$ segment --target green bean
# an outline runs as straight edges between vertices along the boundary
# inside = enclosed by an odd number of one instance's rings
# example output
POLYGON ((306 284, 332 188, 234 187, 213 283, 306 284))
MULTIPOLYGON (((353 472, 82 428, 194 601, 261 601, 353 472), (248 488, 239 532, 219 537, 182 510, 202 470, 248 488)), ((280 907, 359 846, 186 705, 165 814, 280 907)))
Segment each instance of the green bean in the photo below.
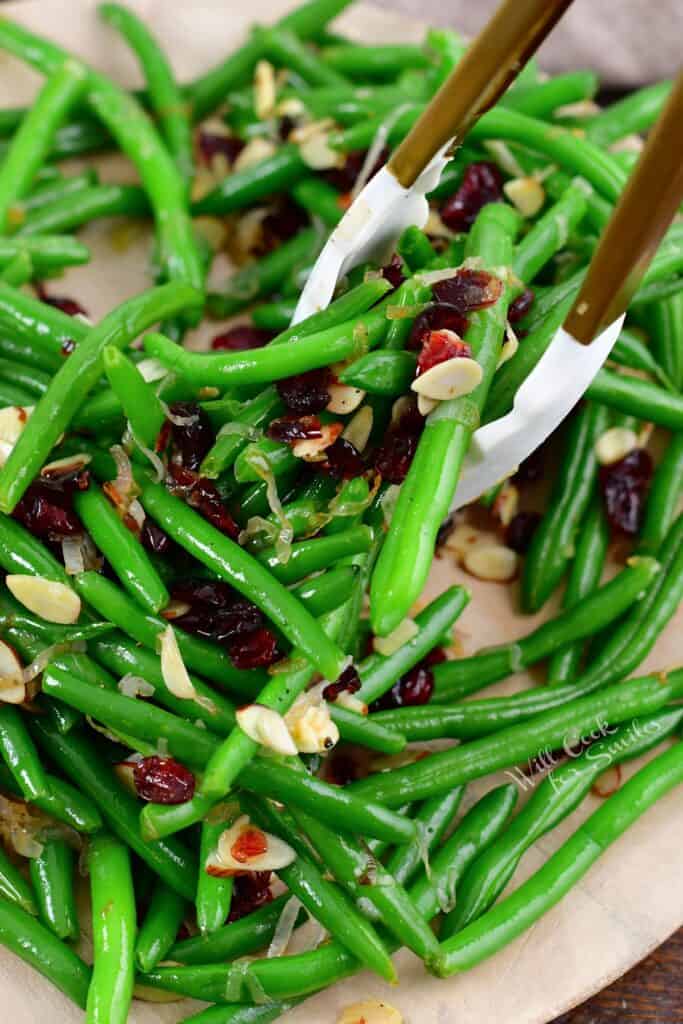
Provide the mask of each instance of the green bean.
POLYGON ((76 940, 79 934, 79 924, 75 900, 74 881, 74 852, 64 839, 47 837, 41 841, 42 849, 39 855, 31 859, 29 863, 30 875, 37 898, 42 920, 61 940, 76 940))
POLYGON ((265 256, 236 271, 228 280, 224 289, 219 292, 210 292, 208 299, 208 309, 211 315, 223 319, 233 316, 258 299, 264 297, 277 290, 293 267, 306 265, 314 255, 318 247, 319 237, 315 229, 309 228, 302 231, 265 256))
POLYGON ((39 374, 46 373, 52 375, 61 365, 62 357, 56 353, 51 353, 46 349, 42 351, 37 350, 31 345, 27 345, 25 341, 16 337, 1 337, 0 342, 0 353, 5 360, 32 370, 37 370, 39 374))
MULTIPOLYGON (((340 193, 322 179, 314 177, 302 179, 294 184, 291 191, 292 196, 296 202, 312 216, 321 220, 324 226, 328 228, 335 228, 344 213, 340 193)), ((287 320, 287 325, 291 320, 291 316, 287 320)))
POLYGON ((59 365, 63 363, 65 353, 85 339, 90 329, 85 321, 77 317, 71 317, 55 307, 50 306, 15 288, 0 281, 0 326, 4 334, 8 333, 52 357, 56 357, 59 365))
POLYGON ((88 188, 72 192, 50 203, 45 203, 27 215, 15 237, 27 241, 34 236, 46 234, 72 231, 97 219, 118 216, 142 217, 149 213, 149 204, 146 194, 138 185, 95 184, 88 188))
POLYGON ((397 243, 397 251, 413 273, 425 268, 435 257, 435 252, 429 239, 421 229, 412 225, 404 230, 397 243))
POLYGON ((214 444, 202 461, 201 470, 202 475, 214 479, 230 468, 239 454, 248 444, 250 433, 248 429, 241 430, 234 426, 238 424, 246 428, 257 430, 273 418, 277 418, 284 406, 275 388, 269 387, 243 405, 237 413, 219 431, 214 444))
POLYGON ((524 564, 521 594, 523 606, 527 611, 537 611, 552 593, 562 577, 572 556, 572 549, 578 527, 588 506, 597 476, 597 461, 594 450, 595 443, 608 426, 608 412, 601 405, 590 403, 582 407, 571 421, 566 439, 561 470, 554 484, 546 512, 534 535, 524 564))
POLYGON ((660 572, 660 566, 654 558, 634 557, 617 576, 576 603, 565 606, 557 617, 545 622, 519 641, 497 646, 469 657, 446 662, 434 667, 435 686, 434 699, 439 702, 451 702, 539 661, 568 644, 592 635, 618 619, 633 605, 643 598, 649 586, 660 572))
POLYGON ((209 524, 187 505, 167 492, 160 485, 148 484, 142 489, 141 500, 144 508, 169 535, 186 550, 252 602, 284 633, 293 645, 298 646, 327 679, 336 679, 345 668, 345 659, 341 652, 325 635, 311 615, 270 574, 266 569, 236 544, 209 524))
POLYGON ((431 965, 438 975, 445 976, 467 969, 484 960, 527 929, 562 898, 609 846, 657 800, 683 781, 683 745, 679 743, 653 760, 628 781, 596 811, 544 865, 512 894, 442 945, 440 957, 431 965))
POLYGON ((269 302, 258 305, 250 311, 252 323, 256 328, 276 333, 286 330, 290 325, 296 309, 296 301, 292 299, 275 299, 269 302))
POLYGON ((277 66, 295 72, 309 87, 347 85, 347 79, 310 49, 291 30, 279 25, 275 27, 255 28, 254 34, 261 44, 265 56, 277 66))
POLYGON ((191 127, 188 112, 170 66, 159 44, 145 25, 131 10, 114 3, 104 3, 99 6, 98 13, 122 35, 137 57, 144 75, 151 108, 156 113, 165 141, 183 179, 189 180, 193 172, 193 144, 191 127))
POLYGON ((244 801, 244 808, 251 820, 261 827, 273 832, 291 845, 297 853, 296 859, 287 867, 278 870, 277 874, 292 894, 298 897, 309 912, 344 946, 363 963, 386 980, 392 982, 396 980, 396 973, 389 955, 376 931, 337 886, 326 880, 316 863, 307 852, 306 846, 286 812, 278 813, 272 805, 265 801, 250 798, 244 801))
POLYGON ((0 266, 7 267, 21 254, 25 253, 37 275, 42 276, 59 271, 66 267, 80 265, 89 262, 90 252, 85 245, 68 235, 32 235, 28 237, 16 235, 12 237, 0 239, 0 266))
POLYGON ((388 872, 404 885, 414 880, 416 874, 424 864, 424 857, 433 855, 441 845, 452 825, 461 803, 465 787, 455 787, 447 794, 422 803, 414 817, 419 832, 423 839, 423 843, 411 843, 402 845, 394 849, 386 862, 388 872))
POLYGON ((22 248, 4 268, 0 273, 0 279, 5 283, 13 287, 17 288, 29 282, 34 274, 34 269, 32 261, 29 254, 22 248))
POLYGON ((337 608, 350 597, 359 574, 359 568, 354 565, 343 565, 306 580, 294 587, 293 591, 315 617, 319 617, 337 608))
MULTIPOLYGON (((536 714, 531 720, 501 728, 503 720, 498 723, 498 731, 492 735, 474 739, 461 747, 433 754, 414 764, 351 784, 348 789, 352 794, 393 806, 415 799, 423 799, 449 790, 452 785, 459 785, 497 770, 509 767, 565 742, 569 736, 577 739, 609 724, 616 725, 629 719, 654 712, 683 693, 683 670, 664 675, 648 676, 611 686, 567 702, 569 691, 576 691, 577 687, 550 687, 548 698, 557 705, 536 714)), ((400 710, 382 714, 382 720, 391 714, 391 722, 405 721, 406 716, 400 710)), ((460 709, 449 709, 454 718, 459 713, 465 718, 467 703, 460 709)), ((429 707, 410 709, 411 713, 429 711, 429 707)), ((444 712, 443 719, 451 717, 444 712)))
POLYGON ((560 107, 593 98, 598 88, 598 80, 596 75, 589 71, 577 71, 554 76, 546 82, 536 84, 528 88, 522 87, 511 89, 504 95, 502 102, 504 106, 531 117, 547 119, 560 107))
POLYGON ((11 773, 26 800, 32 801, 49 796, 50 791, 49 783, 37 751, 28 732, 22 716, 15 706, 3 702, 0 706, 0 756, 11 773))
POLYGON ((91 888, 94 960, 92 978, 88 994, 86 1018, 89 1024, 126 1024, 132 999, 134 982, 134 950, 136 927, 135 900, 129 853, 125 846, 112 836, 102 835, 92 840, 87 854, 91 888))
POLYGON ((10 860, 2 847, 0 847, 0 896, 3 902, 8 901, 16 905, 27 913, 34 916, 38 916, 38 907, 34 890, 18 869, 10 860))
POLYGON ((103 365, 110 386, 119 399, 129 423, 134 438, 141 444, 148 448, 153 449, 166 418, 164 408, 153 387, 147 383, 134 363, 123 353, 112 345, 103 350, 103 365))
POLYGON ((587 194, 591 190, 581 178, 573 180, 558 201, 537 220, 516 248, 512 265, 513 274, 526 283, 532 282, 540 271, 558 251, 564 248, 571 233, 581 222, 586 214, 587 204, 587 194))
POLYGON ((654 747, 674 731, 683 717, 683 709, 673 709, 626 723, 596 742, 578 757, 554 768, 534 791, 529 800, 505 832, 471 865, 460 886, 457 905, 445 922, 441 933, 442 939, 450 937, 489 909, 507 884, 524 854, 536 840, 558 824, 580 804, 596 780, 612 766, 639 756, 654 747))
POLYGON ((681 268, 681 259, 675 254, 671 252, 666 255, 666 261, 663 260, 661 266, 656 268, 657 274, 656 279, 642 284, 636 291, 631 301, 630 309, 636 314, 643 311, 652 304, 662 302, 679 294, 683 288, 683 277, 679 272, 681 268), (668 277, 669 272, 677 276, 668 277))
POLYGON ((0 407, 16 406, 25 408, 30 407, 32 408, 35 401, 35 396, 30 392, 13 383, 4 381, 0 381, 0 407))
POLYGON ((672 435, 666 450, 653 478, 647 500, 644 519, 639 538, 639 549, 645 553, 657 552, 662 544, 666 535, 675 519, 683 486, 683 433, 672 435))
POLYGON ((344 325, 365 313, 391 290, 391 284, 382 278, 378 278, 360 283, 332 301, 327 308, 313 314, 279 334, 272 343, 278 345, 344 325))
POLYGON ((174 840, 145 841, 139 832, 139 803, 119 782, 114 772, 101 759, 85 736, 74 731, 67 738, 60 736, 57 730, 46 722, 36 720, 32 726, 41 746, 66 774, 76 781, 79 786, 96 804, 112 832, 124 842, 170 887, 188 900, 194 898, 196 867, 192 857, 182 845, 174 840))
POLYGON ((369 393, 391 398, 407 393, 415 377, 417 360, 415 353, 404 351, 392 351, 384 348, 363 355, 341 371, 338 379, 343 383, 365 390, 369 393))
MULTIPOLYGON (((67 428, 83 399, 95 385, 101 373, 103 349, 109 345, 124 347, 144 329, 164 317, 181 311, 196 301, 197 293, 188 285, 177 283, 162 286, 124 303, 103 319, 97 327, 92 328, 56 374, 45 396, 40 400, 0 473, 0 508, 7 513, 11 512, 40 468, 59 437, 67 428)), ((0 27, 0 40, 2 36, 3 23, 0 27)))
POLYGON ((372 717, 348 710, 342 707, 332 706, 330 710, 331 718, 339 730, 341 738, 344 742, 356 744, 389 755, 400 753, 406 746, 405 737, 395 731, 387 729, 374 721, 372 717))
POLYGON ((0 358, 0 377, 4 383, 15 384, 25 389, 34 396, 38 397, 45 393, 50 381, 50 374, 33 367, 28 367, 23 364, 0 358))
POLYGON ((279 1002, 260 1006, 256 1005, 249 1006, 241 1005, 226 1006, 216 1005, 184 1019, 180 1024, 268 1024, 278 1018, 296 1005, 295 1002, 279 1002))
POLYGON ((368 79, 393 79, 403 71, 429 67, 430 62, 422 47, 412 44, 363 45, 355 43, 328 46, 323 49, 322 56, 326 64, 346 76, 360 79, 364 82, 368 79))
MULTIPOLYGON (((64 823, 80 833, 89 834, 99 831, 102 826, 102 818, 93 802, 85 795, 61 779, 48 773, 49 792, 46 796, 37 798, 31 802, 52 817, 64 823)), ((13 776, 4 766, 0 764, 0 784, 3 789, 21 797, 21 790, 13 776)))
POLYGON ((285 894, 277 898, 273 902, 206 935, 201 934, 176 942, 169 951, 168 958, 189 965, 227 962, 241 956, 256 952, 264 947, 271 941, 285 904, 289 897, 285 894))
POLYGON ((34 917, 16 905, 2 899, 0 903, 0 943, 31 966, 45 977, 77 1005, 85 1009, 90 979, 90 969, 77 954, 34 917))
MULTIPOLYGON (((563 596, 563 609, 570 609, 584 602, 589 603, 593 592, 598 588, 605 562, 610 538, 609 528, 600 495, 596 492, 581 525, 577 538, 575 555, 570 567, 566 590, 563 596)), ((583 654, 584 644, 578 639, 553 652, 550 658, 547 673, 547 680, 551 685, 571 682, 578 676, 583 654)))
POLYGON ((591 142, 604 148, 628 135, 644 133, 654 124, 662 109, 671 90, 671 81, 663 81, 634 92, 628 96, 604 109, 591 120, 586 127, 587 135, 591 142))
POLYGON ((63 567, 41 542, 19 523, 6 516, 0 516, 0 565, 9 574, 25 574, 38 576, 66 584, 70 581, 63 567))
POLYGON ((192 210, 194 215, 223 215, 252 205, 274 193, 290 190, 293 185, 310 173, 310 169, 303 159, 297 146, 292 143, 283 144, 272 156, 264 159, 254 166, 241 170, 235 171, 205 196, 193 203, 192 210))
MULTIPOLYGON (((503 335, 510 289, 504 285, 500 298, 495 304, 472 315, 466 338, 483 370, 483 380, 470 395, 442 402, 430 416, 420 439, 415 457, 400 492, 394 515, 375 568, 371 584, 371 620, 375 634, 385 635, 397 627, 422 590, 432 560, 437 530, 448 513, 457 484, 460 469, 486 397, 497 362, 503 335)), ((480 257, 486 267, 495 268, 510 263, 512 239, 519 222, 518 217, 511 209, 500 204, 489 204, 482 209, 469 235, 467 255, 480 257)))
POLYGON ((234 880, 231 876, 226 878, 210 876, 205 867, 208 857, 215 852, 218 839, 229 823, 225 822, 216 823, 204 821, 201 826, 200 865, 195 903, 196 907, 197 924, 201 935, 212 934, 224 925, 230 911, 234 880))
POLYGON ((74 504, 79 517, 98 548, 104 555, 125 588, 142 607, 151 612, 157 612, 169 603, 169 594, 144 548, 119 517, 111 504, 99 488, 93 486, 74 495, 74 504))
POLYGON ((9 209, 29 191, 36 173, 47 156, 58 128, 82 93, 86 84, 86 75, 82 66, 74 60, 67 59, 56 67, 31 107, 27 111, 14 135, 0 172, 0 225, 4 231, 8 225, 9 209))
POLYGON ((683 429, 683 397, 679 394, 673 394, 654 383, 631 376, 626 376, 604 368, 598 372, 586 393, 587 397, 608 407, 667 428, 676 431, 683 429))
POLYGON ((182 897, 167 886, 162 881, 156 880, 152 895, 150 905, 138 932, 135 949, 135 960, 137 968, 142 971, 149 971, 154 969, 160 961, 165 959, 174 943, 183 920, 186 905, 182 897))
POLYGON ((275 579, 285 584, 291 584, 348 556, 366 552, 370 550, 373 538, 372 530, 364 525, 359 525, 328 537, 321 537, 300 541, 292 544, 289 560, 284 565, 279 559, 276 548, 266 548, 256 554, 258 561, 267 568, 275 579))
POLYGON ((40 185, 12 206, 8 212, 8 220, 13 229, 20 228, 30 213, 56 201, 60 201, 74 193, 86 190, 98 183, 98 174, 94 168, 88 168, 80 172, 65 178, 60 175, 40 185))
POLYGON ((676 390, 683 390, 683 335, 680 324, 683 320, 683 289, 665 301, 648 307, 647 316, 651 348, 656 361, 663 369, 668 379, 673 382, 676 390))
POLYGON ((669 390, 676 390, 675 386, 669 376, 659 364, 649 349, 635 332, 628 328, 623 328, 610 355, 610 359, 621 365, 646 372, 652 377, 669 390))
POLYGON ((359 664, 358 669, 362 684, 357 696, 370 705, 385 694, 401 676, 405 674, 421 661, 441 640, 445 632, 452 629, 454 623, 470 601, 470 593, 462 587, 454 586, 445 591, 417 614, 414 621, 419 630, 409 641, 387 656, 374 653, 359 664))

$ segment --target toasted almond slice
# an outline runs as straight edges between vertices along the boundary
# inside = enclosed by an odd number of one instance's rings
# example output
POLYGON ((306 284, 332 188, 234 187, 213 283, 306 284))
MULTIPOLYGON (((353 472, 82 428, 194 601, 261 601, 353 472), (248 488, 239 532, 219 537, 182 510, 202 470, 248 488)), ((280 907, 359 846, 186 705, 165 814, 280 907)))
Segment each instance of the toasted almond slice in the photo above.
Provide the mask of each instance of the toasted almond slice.
POLYGON ((520 213, 526 218, 531 218, 539 212, 545 201, 545 191, 539 181, 534 177, 529 176, 510 180, 504 184, 503 191, 520 213))
POLYGON ((324 753, 332 749, 339 742, 339 733, 335 724, 331 719, 328 705, 324 702, 298 706, 295 704, 285 717, 287 727, 298 752, 307 753, 324 753))
POLYGON ((277 711, 257 703, 239 709, 236 713, 236 721, 241 730, 255 742, 280 754, 293 756, 297 754, 297 747, 289 732, 284 718, 277 711))
POLYGON ((329 412, 340 415, 346 415, 355 411, 364 399, 366 392, 358 388, 349 385, 341 384, 333 384, 326 387, 331 399, 326 407, 329 412))
POLYGON ((500 368, 517 353, 519 346, 519 341, 517 336, 509 322, 506 323, 506 336, 503 344, 501 348, 496 368, 500 368))
POLYGON ((411 386, 412 390, 433 400, 446 400, 469 394, 480 384, 483 374, 481 365, 474 359, 466 357, 454 357, 432 367, 414 380, 411 386))
POLYGON ((372 999, 353 1004, 342 1009, 337 1020, 337 1024, 403 1024, 403 1016, 397 1009, 387 1003, 372 999))
POLYGON ((271 156, 276 152, 276 147, 275 143, 262 137, 255 137, 248 142, 244 149, 240 152, 235 161, 233 166, 235 171, 239 171, 244 170, 257 164, 271 156))
POLYGON ((14 445, 18 439, 26 423, 33 412, 34 406, 10 406, 0 409, 0 465, 4 465, 14 445))
POLYGON ((311 462, 324 461, 326 448, 330 447, 342 432, 343 426, 340 422, 321 425, 321 437, 297 441, 292 447, 292 452, 295 457, 311 462))
POLYGON ((206 861, 205 868, 209 874, 220 877, 228 877, 249 872, 272 871, 286 867, 296 859, 296 853, 289 845, 277 837, 258 828, 250 822, 246 815, 239 818, 220 835, 216 850, 206 861))
POLYGON ((404 618, 402 621, 391 633, 384 637, 374 637, 373 642, 373 647, 376 652, 384 656, 390 656, 397 650, 416 636, 419 631, 417 624, 410 618, 404 618))
POLYGON ((374 416, 372 407, 369 405, 363 405, 346 425, 341 435, 354 446, 360 454, 365 450, 372 430, 374 416))
POLYGON ((517 513, 519 506, 519 491, 512 483, 506 482, 494 501, 493 510, 494 514, 502 525, 507 527, 517 513))
POLYGON ((417 400, 418 411, 422 416, 426 417, 435 409, 439 402, 422 394, 419 394, 417 400))
POLYGON ((449 533, 444 543, 444 547, 458 556, 463 557, 467 551, 482 540, 483 535, 478 529, 465 523, 460 523, 449 533))
POLYGON ((273 114, 276 101, 276 92, 275 73, 273 65, 265 60, 259 60, 256 65, 254 76, 254 91, 255 111, 259 120, 265 120, 273 114))
POLYGON ((598 439, 595 445, 595 451, 598 462, 602 465, 609 465, 620 461, 630 452, 639 446, 639 439, 635 431, 629 428, 617 426, 606 430, 598 439))
POLYGON ((517 575, 519 557, 515 551, 503 545, 482 543, 471 548, 464 554, 463 563, 466 570, 474 576, 484 581, 507 582, 511 580, 517 575))
POLYGON ((20 704, 25 700, 26 690, 23 678, 23 672, 21 663, 15 651, 6 642, 0 641, 0 701, 13 704, 20 704))
POLYGON ((51 462, 43 466, 40 473, 41 477, 54 477, 73 472, 77 472, 82 469, 91 462, 91 455, 84 453, 77 453, 51 462))
POLYGON ((62 583, 35 576, 10 574, 5 578, 6 585, 15 598, 25 607, 47 621, 62 624, 72 624, 77 621, 81 610, 81 599, 69 587, 62 583))
POLYGON ((194 700, 197 696, 195 688, 190 678, 181 655, 173 628, 169 624, 161 635, 160 646, 160 656, 162 677, 167 688, 176 698, 194 700))
POLYGON ((308 136, 300 145, 300 154, 303 161, 313 170, 327 170, 342 167, 344 162, 343 155, 329 146, 327 134, 319 132, 308 136))

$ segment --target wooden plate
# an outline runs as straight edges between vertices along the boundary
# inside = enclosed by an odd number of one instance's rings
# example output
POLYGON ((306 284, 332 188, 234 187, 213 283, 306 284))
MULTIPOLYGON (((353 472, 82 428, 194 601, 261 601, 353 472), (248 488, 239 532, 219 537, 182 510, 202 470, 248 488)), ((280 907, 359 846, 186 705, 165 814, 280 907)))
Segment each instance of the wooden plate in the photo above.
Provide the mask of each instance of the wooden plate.
MULTIPOLYGON (((427 977, 420 962, 409 953, 399 954, 401 985, 393 989, 365 973, 311 999, 285 1017, 287 1024, 334 1024, 340 1007, 375 995, 400 1008, 407 1024, 542 1024, 579 1003, 630 968, 683 923, 683 886, 680 873, 683 839, 683 798, 679 789, 661 802, 606 854, 565 901, 501 954, 466 975, 443 982, 427 977)), ((157 32, 182 80, 190 78, 220 60, 242 39, 251 21, 270 21, 288 5, 280 0, 252 0, 247 4, 218 0, 196 0, 192 4, 158 0, 126 0, 157 32)), ((75 296, 96 319, 118 302, 150 285, 148 238, 136 229, 101 221, 79 234, 93 250, 93 268, 76 269, 51 286, 54 293, 75 296)), ((117 36, 98 22, 93 0, 27 0, 3 5, 2 13, 50 36, 129 86, 140 82, 133 59, 117 36)), ((537 621, 517 615, 515 589, 471 580, 447 558, 436 561, 426 597, 460 579, 472 588, 473 600, 457 627, 466 652, 523 635, 537 621)), ((23 963, 0 950, 0 986, 4 999, 4 1018, 14 1024, 66 1024, 83 1020, 82 1013, 23 963)), ((364 41, 419 41, 424 25, 372 7, 357 6, 339 20, 344 31, 364 41)), ((0 107, 29 102, 39 78, 12 59, 0 53, 0 107)), ((598 803, 592 796, 583 808, 528 852, 514 884, 534 870, 598 803)), ((646 667, 664 669, 683 662, 683 614, 679 613, 646 663, 646 667)), ((171 1024, 192 1011, 192 1004, 155 1005, 136 1002, 130 1018, 136 1024, 171 1024)), ((103 176, 110 180, 133 179, 131 170, 122 159, 102 161, 103 176)), ((469 801, 499 780, 490 780, 468 792, 469 801)), ((523 676, 498 689, 521 685, 523 676)))

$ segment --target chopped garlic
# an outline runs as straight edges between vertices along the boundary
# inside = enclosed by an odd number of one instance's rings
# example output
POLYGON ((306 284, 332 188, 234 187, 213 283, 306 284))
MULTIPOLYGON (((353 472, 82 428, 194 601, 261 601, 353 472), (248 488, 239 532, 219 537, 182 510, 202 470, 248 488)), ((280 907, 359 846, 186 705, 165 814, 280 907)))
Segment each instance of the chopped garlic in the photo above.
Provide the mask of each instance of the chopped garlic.
POLYGON ((517 574, 519 559, 515 551, 503 545, 495 544, 481 544, 473 547, 466 552, 463 558, 463 565, 470 574, 484 581, 507 582, 513 579, 517 574))

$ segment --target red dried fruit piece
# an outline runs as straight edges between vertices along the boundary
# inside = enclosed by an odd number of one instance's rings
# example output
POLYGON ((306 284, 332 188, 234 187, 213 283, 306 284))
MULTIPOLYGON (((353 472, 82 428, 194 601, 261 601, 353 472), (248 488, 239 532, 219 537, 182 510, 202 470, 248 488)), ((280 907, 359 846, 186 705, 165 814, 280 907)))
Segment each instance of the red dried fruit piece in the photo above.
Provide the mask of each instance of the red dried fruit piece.
POLYGON ((308 215, 303 209, 291 202, 281 199, 276 204, 274 208, 266 215, 261 223, 262 239, 261 249, 266 252, 275 248, 283 242, 292 238, 309 223, 308 215))
POLYGON ((266 330, 243 324, 234 326, 221 334, 213 338, 211 345, 211 350, 244 351, 263 347, 276 335, 266 330))
POLYGON ((300 414, 312 414, 320 412, 325 409, 330 399, 330 395, 327 389, 331 381, 330 371, 326 368, 311 371, 278 381, 276 385, 279 394, 285 404, 292 412, 300 414))
POLYGON ((512 302, 508 310, 508 319, 511 325, 520 321, 529 311, 535 299, 535 293, 529 288, 525 288, 523 292, 512 302))
POLYGON ((171 588, 171 595, 173 599, 190 605, 190 610, 183 615, 174 620, 174 624, 187 632, 221 643, 234 640, 239 637, 257 630, 263 626, 263 618, 257 607, 250 602, 240 597, 226 584, 220 581, 202 581, 187 580, 175 582, 171 588))
POLYGON ((38 295, 41 301, 51 306, 60 310, 66 314, 72 316, 87 316, 86 310, 75 300, 68 297, 60 296, 52 296, 48 294, 42 284, 38 284, 37 289, 38 295))
POLYGON ((472 354, 471 347, 451 331, 445 330, 429 331, 424 339, 422 349, 418 358, 417 370, 419 375, 426 372, 434 366, 453 358, 470 358, 472 354))
POLYGON ((28 488, 14 510, 13 517, 23 524, 30 533, 37 537, 55 540, 83 533, 83 528, 73 508, 73 494, 88 488, 90 479, 88 471, 80 467, 76 470, 37 478, 28 488))
POLYGON ((324 700, 333 702, 344 692, 352 694, 358 692, 361 687, 361 681, 357 671, 354 665, 349 665, 334 683, 330 683, 324 689, 322 695, 324 700))
POLYGON ((242 140, 233 136, 216 133, 201 129, 197 135, 197 149, 204 163, 210 165, 215 156, 222 155, 232 164, 246 145, 242 140))
POLYGON ((441 304, 435 304, 419 315, 414 321, 408 341, 408 348, 419 349, 425 338, 431 331, 440 330, 449 330, 459 336, 464 334, 468 325, 466 317, 452 307, 441 304))
POLYGON ((139 538, 143 546, 148 550, 156 554, 165 555, 172 551, 173 543, 166 533, 155 523, 148 517, 146 517, 141 528, 139 538))
POLYGON ((151 802, 170 805, 185 803, 193 797, 195 789, 195 777, 186 767, 171 757, 149 756, 135 763, 133 773, 134 782, 137 793, 143 799, 151 802))
POLYGON ((506 545, 519 554, 524 554, 529 548, 533 535, 541 520, 541 515, 531 512, 520 512, 515 515, 507 527, 505 537, 506 545))
POLYGON ((470 164, 465 170, 462 182, 456 193, 446 201, 440 212, 443 223, 453 231, 460 232, 466 231, 470 228, 479 212, 486 204, 503 200, 503 178, 497 166, 490 162, 482 161, 470 164))
POLYGON ((613 529, 631 536, 636 535, 640 529, 645 503, 653 472, 652 460, 648 452, 641 448, 635 448, 618 462, 602 467, 600 471, 600 484, 608 520, 613 529))
POLYGON ((373 710, 383 710, 401 707, 408 707, 424 705, 430 701, 434 690, 434 678, 432 666, 445 660, 446 656, 442 649, 436 648, 397 681, 389 691, 373 705, 373 710))
POLYGON ((280 656, 275 635, 267 627, 262 627, 254 631, 246 634, 231 643, 228 648, 231 660, 237 669, 249 669, 269 666, 275 662, 280 656))
POLYGON ((503 287, 502 281, 497 277, 481 270, 462 268, 454 276, 435 283, 432 288, 432 293, 437 302, 450 306, 463 315, 485 308, 495 303, 501 295, 503 287))
POLYGON ((323 472, 337 480, 348 479, 362 475, 365 469, 361 455, 352 443, 342 437, 338 437, 325 451, 325 461, 320 464, 320 468, 323 472))
POLYGON ((205 456, 213 445, 215 437, 209 418, 199 405, 189 402, 177 402, 171 405, 170 410, 174 417, 182 418, 185 422, 181 423, 171 423, 171 433, 175 452, 184 468, 196 472, 205 456))
POLYGON ((239 537, 240 530, 225 504, 215 484, 207 478, 199 477, 187 497, 188 504, 197 509, 200 514, 218 530, 235 540, 239 537))
POLYGON ((403 414, 398 422, 390 426, 375 456, 375 467, 385 482, 400 484, 406 477, 415 454, 424 425, 424 419, 419 413, 415 404, 411 403, 410 407, 403 414))
POLYGON ((236 876, 234 882, 230 913, 227 921, 231 923, 241 918, 272 901, 273 897, 270 887, 271 872, 249 872, 251 873, 236 876))
POLYGON ((283 443, 294 444, 300 440, 322 438, 321 422, 317 416, 309 415, 300 417, 292 416, 286 416, 273 420, 268 427, 267 434, 271 439, 283 443))
MULTIPOLYGON (((355 150, 347 154, 343 166, 325 171, 322 175, 324 179, 341 193, 347 193, 352 191, 364 165, 367 154, 367 150, 355 150)), ((368 180, 386 163, 390 151, 385 147, 381 151, 368 176, 368 180)))
POLYGON ((403 271, 403 264, 399 255, 394 253, 389 263, 382 268, 382 277, 390 283, 393 289, 397 288, 402 284, 405 279, 403 271))
POLYGON ((262 831, 254 827, 249 827, 243 830, 231 847, 231 854, 235 860, 242 864, 248 864, 252 859, 264 855, 268 849, 268 840, 266 834, 262 831))

